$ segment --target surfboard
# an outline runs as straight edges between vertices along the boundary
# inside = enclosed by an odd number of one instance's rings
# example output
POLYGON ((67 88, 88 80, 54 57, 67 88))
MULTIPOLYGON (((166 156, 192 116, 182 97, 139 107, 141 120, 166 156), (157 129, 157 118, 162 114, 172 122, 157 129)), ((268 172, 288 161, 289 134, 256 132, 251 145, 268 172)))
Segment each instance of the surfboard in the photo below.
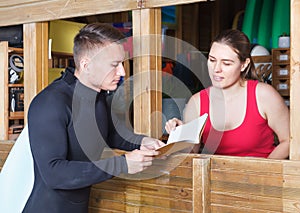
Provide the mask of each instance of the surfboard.
POLYGON ((243 23, 242 31, 247 35, 251 43, 257 43, 257 38, 258 26, 263 0, 248 0, 246 4, 244 16, 243 23))
POLYGON ((272 48, 278 48, 278 40, 280 36, 281 35, 285 33, 289 35, 290 33, 290 0, 275 0, 274 5, 273 19, 272 28, 272 48))
POLYGON ((232 26, 232 29, 235 29, 242 30, 243 22, 244 15, 245 11, 244 10, 240 10, 242 11, 237 12, 234 18, 232 26))
POLYGON ((273 19, 274 0, 264 0, 262 4, 262 5, 259 22, 258 26, 257 39, 257 44, 258 44, 264 47, 269 50, 272 48, 272 25, 273 19))

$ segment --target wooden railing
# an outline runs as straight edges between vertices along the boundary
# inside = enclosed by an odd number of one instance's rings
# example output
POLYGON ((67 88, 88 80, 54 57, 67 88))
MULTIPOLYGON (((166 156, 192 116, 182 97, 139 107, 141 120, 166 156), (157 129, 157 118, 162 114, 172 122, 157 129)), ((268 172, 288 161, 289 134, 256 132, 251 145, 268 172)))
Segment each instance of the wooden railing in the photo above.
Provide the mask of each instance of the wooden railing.
MULTIPOLYGON (((155 160, 154 165, 142 173, 135 175, 128 175, 114 178, 92 186, 90 198, 89 209, 89 213, 116 212, 145 212, 174 213, 186 213, 190 212, 199 213, 217 213, 228 212, 232 213, 243 212, 249 213, 282 212, 291 213, 300 212, 300 162, 289 160, 272 160, 260 158, 233 157, 225 156, 193 154, 177 154, 171 156, 166 160, 155 160)), ((0 142, 0 168, 2 167, 13 143, 6 143, 0 142)))

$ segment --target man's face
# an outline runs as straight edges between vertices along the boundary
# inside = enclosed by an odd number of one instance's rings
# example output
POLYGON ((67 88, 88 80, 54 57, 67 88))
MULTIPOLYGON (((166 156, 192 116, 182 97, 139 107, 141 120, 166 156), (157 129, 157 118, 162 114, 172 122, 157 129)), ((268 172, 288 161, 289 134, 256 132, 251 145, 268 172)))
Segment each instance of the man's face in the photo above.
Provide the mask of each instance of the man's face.
POLYGON ((119 81, 121 77, 125 75, 125 71, 122 63, 124 60, 125 55, 123 45, 115 43, 111 43, 99 48, 99 49, 95 56, 92 57, 87 66, 86 86, 87 86, 97 91, 104 90, 115 90, 119 81))

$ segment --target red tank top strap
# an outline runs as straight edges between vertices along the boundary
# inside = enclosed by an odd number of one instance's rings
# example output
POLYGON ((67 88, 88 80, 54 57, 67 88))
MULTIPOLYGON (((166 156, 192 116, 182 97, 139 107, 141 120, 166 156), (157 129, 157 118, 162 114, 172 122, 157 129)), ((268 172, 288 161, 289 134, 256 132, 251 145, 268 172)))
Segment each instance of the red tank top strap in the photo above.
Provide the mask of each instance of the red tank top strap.
POLYGON ((209 88, 205 89, 200 91, 200 116, 204 114, 204 113, 208 113, 209 115, 209 88))
POLYGON ((257 117, 254 118, 253 115, 259 116, 260 114, 258 108, 256 97, 256 87, 258 83, 258 81, 256 80, 248 80, 247 83, 247 107, 246 114, 247 112, 245 119, 247 118, 247 115, 251 115, 251 118, 257 119, 257 117))

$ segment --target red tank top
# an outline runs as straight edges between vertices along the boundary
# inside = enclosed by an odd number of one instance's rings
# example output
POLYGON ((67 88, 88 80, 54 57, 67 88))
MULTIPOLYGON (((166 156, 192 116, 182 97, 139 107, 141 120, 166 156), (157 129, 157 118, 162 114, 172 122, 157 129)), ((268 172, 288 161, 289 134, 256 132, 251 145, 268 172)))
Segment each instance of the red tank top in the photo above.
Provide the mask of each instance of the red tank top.
POLYGON ((248 80, 247 83, 247 100, 246 113, 243 121, 241 125, 234 129, 226 131, 218 131, 213 128, 211 124, 210 118, 209 107, 209 88, 204 90, 200 91, 201 108, 200 115, 203 115, 204 113, 208 113, 208 117, 206 125, 203 134, 202 139, 205 145, 204 148, 204 152, 208 152, 214 154, 237 156, 267 157, 273 150, 275 148, 274 143, 274 135, 272 129, 267 125, 267 120, 263 118, 260 114, 258 110, 256 98, 256 92, 255 92, 258 81, 248 80))

